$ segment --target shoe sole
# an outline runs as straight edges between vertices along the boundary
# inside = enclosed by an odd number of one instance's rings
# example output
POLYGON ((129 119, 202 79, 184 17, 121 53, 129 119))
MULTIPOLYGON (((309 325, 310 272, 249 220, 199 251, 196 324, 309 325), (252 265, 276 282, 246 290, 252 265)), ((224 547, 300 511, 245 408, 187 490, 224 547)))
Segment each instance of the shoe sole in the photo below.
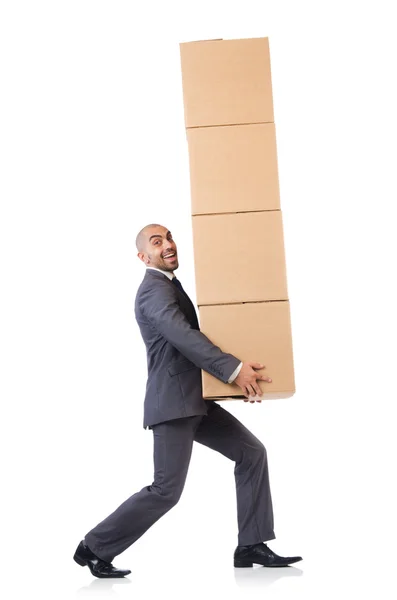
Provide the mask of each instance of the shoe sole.
POLYGON ((287 563, 280 565, 263 565, 263 564, 252 561, 241 559, 235 559, 234 562, 234 567, 239 568, 246 568, 251 567, 255 564, 269 568, 277 568, 286 567, 297 562, 302 559, 300 559, 287 563))

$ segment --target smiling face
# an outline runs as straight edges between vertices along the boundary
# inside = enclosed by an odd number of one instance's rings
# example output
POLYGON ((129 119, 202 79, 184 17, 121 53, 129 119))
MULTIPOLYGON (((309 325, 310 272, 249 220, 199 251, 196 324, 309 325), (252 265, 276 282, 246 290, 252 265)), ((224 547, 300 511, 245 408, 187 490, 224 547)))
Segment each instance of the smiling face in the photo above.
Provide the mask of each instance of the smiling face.
POLYGON ((179 267, 177 252, 177 248, 170 231, 166 228, 160 225, 151 225, 143 229, 138 235, 137 241, 138 253, 138 257, 144 262, 146 266, 154 267, 168 272, 172 272, 179 267))

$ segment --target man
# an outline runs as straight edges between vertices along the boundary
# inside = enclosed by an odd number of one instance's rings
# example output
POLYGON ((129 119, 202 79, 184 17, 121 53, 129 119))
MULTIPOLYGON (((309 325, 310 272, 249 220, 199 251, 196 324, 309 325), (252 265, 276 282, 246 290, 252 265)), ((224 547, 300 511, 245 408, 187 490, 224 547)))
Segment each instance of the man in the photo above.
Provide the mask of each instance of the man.
POLYGON ((85 535, 75 551, 74 559, 82 566, 88 566, 94 576, 101 577, 123 577, 132 571, 114 568, 111 561, 137 540, 163 515, 178 503, 184 487, 194 440, 215 450, 236 462, 234 471, 237 497, 238 545, 234 553, 234 567, 252 567, 254 563, 269 567, 281 567, 300 561, 301 557, 282 557, 275 554, 264 542, 275 538, 266 449, 262 443, 235 417, 214 401, 204 400, 202 396, 201 368, 210 373, 225 383, 235 382, 242 390, 247 402, 262 394, 257 380, 272 381, 256 372, 265 366, 254 362, 243 362, 214 345, 200 330, 195 308, 173 272, 179 267, 177 247, 170 231, 158 224, 149 224, 140 231, 136 240, 139 259, 146 265, 146 273, 138 289, 135 302, 135 314, 147 351, 148 376, 144 406, 143 426, 152 430, 154 439, 154 482, 130 497, 111 514, 85 535))

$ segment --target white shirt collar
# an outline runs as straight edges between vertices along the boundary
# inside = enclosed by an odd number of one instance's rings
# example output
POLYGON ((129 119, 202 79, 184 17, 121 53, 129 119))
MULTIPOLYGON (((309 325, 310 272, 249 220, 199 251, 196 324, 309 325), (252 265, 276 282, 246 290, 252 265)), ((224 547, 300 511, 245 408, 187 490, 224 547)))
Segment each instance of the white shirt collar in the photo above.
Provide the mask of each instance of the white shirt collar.
POLYGON ((159 271, 165 275, 171 280, 176 276, 171 273, 171 272, 166 271, 153 267, 146 267, 146 269, 153 269, 159 271))

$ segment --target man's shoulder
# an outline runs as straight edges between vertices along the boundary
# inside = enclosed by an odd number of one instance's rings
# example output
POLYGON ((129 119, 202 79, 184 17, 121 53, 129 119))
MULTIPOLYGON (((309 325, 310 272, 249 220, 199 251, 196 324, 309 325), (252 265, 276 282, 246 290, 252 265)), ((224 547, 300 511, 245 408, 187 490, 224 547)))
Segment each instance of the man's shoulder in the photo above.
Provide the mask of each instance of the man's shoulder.
POLYGON ((161 286, 168 287, 171 282, 167 277, 158 271, 148 269, 145 274, 138 288, 137 293, 144 290, 148 288, 156 288, 161 286))
POLYGON ((171 281, 167 277, 160 273, 155 271, 151 274, 149 269, 145 274, 145 275, 136 292, 135 305, 136 305, 143 299, 154 292, 156 296, 169 293, 173 294, 173 290, 174 286, 170 285, 171 281))

